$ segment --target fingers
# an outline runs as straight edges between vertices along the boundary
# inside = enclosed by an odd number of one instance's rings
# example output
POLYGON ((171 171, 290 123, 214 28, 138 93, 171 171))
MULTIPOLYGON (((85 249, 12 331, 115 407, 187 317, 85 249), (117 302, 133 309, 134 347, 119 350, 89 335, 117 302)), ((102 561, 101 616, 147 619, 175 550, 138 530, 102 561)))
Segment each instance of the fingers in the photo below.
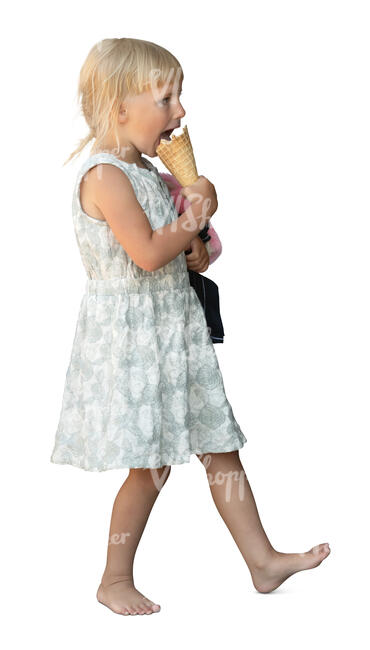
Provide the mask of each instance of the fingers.
POLYGON ((187 265, 188 269, 192 270, 196 272, 202 273, 208 269, 209 263, 207 262, 202 264, 196 263, 192 263, 187 265))
POLYGON ((206 247, 202 240, 197 236, 192 240, 191 244, 192 252, 186 255, 187 268, 196 272, 201 273, 208 269, 209 263, 209 255, 206 247))

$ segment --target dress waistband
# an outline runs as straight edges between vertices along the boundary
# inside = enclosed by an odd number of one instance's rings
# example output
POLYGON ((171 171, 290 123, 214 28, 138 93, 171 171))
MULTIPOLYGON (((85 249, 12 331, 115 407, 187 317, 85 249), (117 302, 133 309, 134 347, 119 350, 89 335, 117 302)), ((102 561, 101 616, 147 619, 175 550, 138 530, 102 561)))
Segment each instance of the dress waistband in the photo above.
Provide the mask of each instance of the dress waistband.
POLYGON ((132 277, 117 277, 105 279, 88 279, 86 282, 86 295, 116 295, 128 293, 149 293, 156 291, 184 289, 190 286, 188 270, 185 271, 178 271, 175 273, 165 273, 157 275, 148 276, 144 276, 136 278, 132 277))

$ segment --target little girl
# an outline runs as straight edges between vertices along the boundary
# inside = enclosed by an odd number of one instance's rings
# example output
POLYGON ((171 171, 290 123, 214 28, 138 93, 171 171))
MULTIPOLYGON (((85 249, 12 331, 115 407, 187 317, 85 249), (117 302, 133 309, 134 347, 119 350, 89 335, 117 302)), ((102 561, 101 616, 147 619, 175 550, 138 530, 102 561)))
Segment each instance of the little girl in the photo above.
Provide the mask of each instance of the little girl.
POLYGON ((271 592, 295 572, 317 567, 330 552, 329 544, 321 544, 304 553, 282 553, 273 548, 261 524, 255 501, 238 452, 246 441, 226 396, 223 381, 201 304, 189 282, 185 252, 217 209, 215 186, 203 176, 181 192, 191 203, 179 217, 174 202, 156 167, 143 154, 153 158, 163 133, 177 128, 186 113, 180 101, 183 72, 177 59, 165 49, 151 42, 128 38, 103 39, 91 49, 80 72, 79 89, 82 111, 91 132, 68 159, 79 153, 91 139, 95 139, 91 153, 78 172, 73 195, 72 211, 76 238, 87 274, 86 289, 82 297, 51 461, 93 471, 129 468, 129 474, 115 498, 109 533, 106 563, 96 599, 117 614, 151 614, 161 607, 137 589, 133 577, 134 555, 154 504, 174 464, 188 463, 193 453, 205 467, 212 498, 248 566, 254 586, 261 593, 271 592))

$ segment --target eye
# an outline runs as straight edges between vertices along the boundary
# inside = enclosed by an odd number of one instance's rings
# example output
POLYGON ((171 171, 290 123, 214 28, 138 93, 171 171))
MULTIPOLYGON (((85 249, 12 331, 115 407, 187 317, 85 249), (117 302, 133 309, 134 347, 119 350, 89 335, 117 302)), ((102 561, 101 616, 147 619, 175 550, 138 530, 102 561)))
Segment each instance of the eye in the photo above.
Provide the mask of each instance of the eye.
MULTIPOLYGON (((171 96, 168 96, 166 97, 161 100, 160 99, 160 103, 166 102, 166 100, 170 100, 171 98, 171 96)), ((179 97, 181 96, 182 92, 181 90, 181 94, 180 92, 179 97)))
POLYGON ((161 105, 167 104, 167 101, 165 101, 171 98, 169 97, 164 97, 166 98, 161 98, 163 99, 159 100, 158 104, 161 105))

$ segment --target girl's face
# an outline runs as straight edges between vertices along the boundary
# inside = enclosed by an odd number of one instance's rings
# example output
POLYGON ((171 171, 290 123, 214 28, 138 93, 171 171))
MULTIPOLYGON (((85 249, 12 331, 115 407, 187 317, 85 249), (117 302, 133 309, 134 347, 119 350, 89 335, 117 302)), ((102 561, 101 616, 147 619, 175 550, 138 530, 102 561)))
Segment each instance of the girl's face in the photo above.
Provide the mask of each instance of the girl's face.
POLYGON ((186 113, 180 101, 180 95, 182 91, 182 84, 169 84, 159 88, 150 89, 134 97, 130 97, 122 104, 118 127, 123 145, 131 145, 133 150, 131 155, 135 156, 135 149, 138 156, 142 153, 152 157, 157 155, 156 150, 165 131, 172 131, 180 126, 180 120, 186 113))

